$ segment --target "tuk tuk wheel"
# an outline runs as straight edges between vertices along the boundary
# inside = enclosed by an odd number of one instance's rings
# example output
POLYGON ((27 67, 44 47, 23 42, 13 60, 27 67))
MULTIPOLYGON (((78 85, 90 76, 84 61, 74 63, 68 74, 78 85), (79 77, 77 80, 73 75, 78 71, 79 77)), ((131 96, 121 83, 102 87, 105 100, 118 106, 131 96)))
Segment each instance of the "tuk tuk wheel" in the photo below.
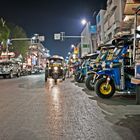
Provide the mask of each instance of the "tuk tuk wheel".
POLYGON ((80 76, 80 73, 78 71, 76 74, 75 72, 74 78, 77 83, 80 76))
POLYGON ((55 84, 57 84, 57 79, 54 79, 55 84))
POLYGON ((92 75, 89 75, 86 80, 85 83, 86 87, 90 90, 94 90, 93 75, 94 77, 93 73, 92 75))
POLYGON ((115 91, 115 86, 113 81, 111 80, 107 86, 106 81, 106 79, 104 78, 102 78, 98 80, 95 85, 95 91, 98 96, 102 98, 110 98, 114 95, 115 91))
POLYGON ((82 83, 84 82, 85 78, 85 76, 83 76, 81 77, 79 82, 82 83))
POLYGON ((45 77, 45 82, 47 82, 47 77, 45 77))
POLYGON ((47 82, 47 75, 45 75, 45 82, 47 82))
POLYGON ((85 78, 82 74, 82 77, 80 73, 77 73, 75 76, 75 81, 79 83, 83 83, 85 78))
POLYGON ((47 82, 48 74, 49 73, 45 72, 45 82, 47 82))
POLYGON ((65 78, 65 77, 63 77, 62 79, 64 82, 65 78))

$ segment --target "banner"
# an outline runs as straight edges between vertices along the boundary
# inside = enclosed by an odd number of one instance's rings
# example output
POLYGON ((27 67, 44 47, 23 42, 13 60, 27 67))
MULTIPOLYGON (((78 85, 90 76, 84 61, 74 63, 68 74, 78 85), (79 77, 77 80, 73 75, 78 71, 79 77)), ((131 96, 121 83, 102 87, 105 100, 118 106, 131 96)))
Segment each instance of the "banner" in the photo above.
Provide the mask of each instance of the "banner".
POLYGON ((91 33, 96 33, 97 29, 96 31, 96 25, 93 25, 89 27, 90 34, 91 33))
POLYGON ((79 49, 80 48, 76 47, 74 49, 74 54, 78 54, 79 53, 79 49))

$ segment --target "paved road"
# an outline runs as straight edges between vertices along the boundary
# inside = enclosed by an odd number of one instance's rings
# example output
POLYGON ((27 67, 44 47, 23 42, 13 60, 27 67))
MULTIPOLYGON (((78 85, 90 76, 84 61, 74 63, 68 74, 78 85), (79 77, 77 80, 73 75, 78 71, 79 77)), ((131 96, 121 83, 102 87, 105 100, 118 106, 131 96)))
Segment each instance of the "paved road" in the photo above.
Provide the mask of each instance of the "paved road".
MULTIPOLYGON (((123 116, 130 113, 133 114, 137 111, 132 108, 136 105, 132 105, 129 111, 126 105, 120 103, 116 105, 112 104, 112 101, 108 102, 102 100, 98 100, 97 101, 98 97, 89 95, 92 93, 85 91, 82 85, 75 84, 71 79, 66 79, 66 81, 59 81, 57 85, 54 84, 53 80, 49 79, 47 83, 44 83, 44 75, 32 75, 30 76, 12 79, 0 79, 0 84, 0 140, 124 140, 122 139, 133 140, 138 139, 139 135, 139 128, 136 122, 138 122, 140 119, 139 115, 135 116, 123 116), (135 125, 137 129, 133 132, 133 128, 130 127, 135 125), (136 118, 132 125, 128 124, 134 120, 133 118, 136 118), (122 108, 121 112, 119 108, 122 108), (129 112, 124 112, 127 110, 129 112), (115 112, 118 111, 118 113, 115 112)), ((139 106, 136 108, 139 109, 139 106)))

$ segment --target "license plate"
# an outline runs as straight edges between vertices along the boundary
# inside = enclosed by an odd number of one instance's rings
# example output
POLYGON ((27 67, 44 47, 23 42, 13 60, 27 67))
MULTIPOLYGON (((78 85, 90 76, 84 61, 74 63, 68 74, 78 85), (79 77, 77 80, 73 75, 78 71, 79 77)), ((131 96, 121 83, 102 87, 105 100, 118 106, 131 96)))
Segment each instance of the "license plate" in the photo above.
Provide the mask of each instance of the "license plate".
POLYGON ((53 78, 56 79, 58 79, 58 74, 53 74, 53 78))

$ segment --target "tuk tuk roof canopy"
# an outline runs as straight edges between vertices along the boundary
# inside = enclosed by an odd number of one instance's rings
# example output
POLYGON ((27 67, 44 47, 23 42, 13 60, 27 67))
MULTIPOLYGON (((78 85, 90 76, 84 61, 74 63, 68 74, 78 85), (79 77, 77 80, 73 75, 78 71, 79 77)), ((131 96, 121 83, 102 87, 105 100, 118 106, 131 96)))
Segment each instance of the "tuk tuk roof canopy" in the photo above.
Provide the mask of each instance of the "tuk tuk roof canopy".
POLYGON ((91 53, 93 54, 88 54, 80 58, 83 59, 87 59, 91 58, 92 59, 96 59, 99 54, 100 53, 91 53))
POLYGON ((49 58, 50 59, 59 59, 63 60, 65 59, 61 56, 58 55, 54 55, 49 58))

